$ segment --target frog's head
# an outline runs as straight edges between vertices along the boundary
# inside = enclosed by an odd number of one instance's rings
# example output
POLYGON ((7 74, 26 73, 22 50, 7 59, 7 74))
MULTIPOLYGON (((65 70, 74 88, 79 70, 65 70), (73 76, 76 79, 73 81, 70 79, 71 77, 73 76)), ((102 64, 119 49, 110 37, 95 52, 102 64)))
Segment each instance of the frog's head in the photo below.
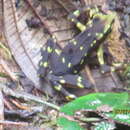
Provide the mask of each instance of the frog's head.
POLYGON ((113 23, 115 18, 117 17, 116 13, 112 12, 109 12, 109 14, 100 14, 100 13, 94 16, 99 18, 103 21, 104 27, 104 33, 105 33, 110 29, 111 29, 113 23))
POLYGON ((96 21, 94 19, 96 19, 97 22, 97 18, 99 20, 101 25, 102 25, 103 29, 102 32, 96 34, 98 40, 99 39, 103 38, 104 35, 109 33, 111 29, 115 18, 116 18, 116 14, 112 12, 107 13, 109 14, 103 13, 97 13, 93 15, 93 22, 96 21))

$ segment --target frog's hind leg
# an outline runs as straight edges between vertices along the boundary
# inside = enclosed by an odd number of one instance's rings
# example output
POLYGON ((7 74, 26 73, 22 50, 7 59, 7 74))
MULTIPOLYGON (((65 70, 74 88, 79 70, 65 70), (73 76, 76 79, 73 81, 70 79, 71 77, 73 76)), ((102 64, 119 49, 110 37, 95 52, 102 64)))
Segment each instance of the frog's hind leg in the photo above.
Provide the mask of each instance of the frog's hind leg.
MULTIPOLYGON (((53 74, 48 74, 48 78, 51 82, 52 80, 53 85, 55 82, 56 87, 53 87, 57 90, 58 87, 62 92, 64 91, 61 85, 61 84, 65 84, 63 85, 68 84, 73 86, 77 86, 79 88, 92 88, 92 85, 89 81, 78 75, 69 74, 61 76, 51 75, 53 74)), ((70 95, 64 94, 68 96, 70 95)), ((72 96, 73 95, 69 96, 72 97, 72 96)))
POLYGON ((64 95, 65 95, 66 100, 70 101, 71 100, 75 99, 77 97, 75 95, 70 93, 65 89, 63 88, 61 84, 56 81, 51 81, 51 83, 53 87, 55 90, 60 92, 64 95))
POLYGON ((81 76, 77 74, 78 75, 68 74, 62 76, 50 75, 48 73, 48 78, 51 80, 56 81, 62 84, 69 84, 75 86, 77 86, 79 88, 91 88, 92 86, 92 84, 87 80, 81 76))

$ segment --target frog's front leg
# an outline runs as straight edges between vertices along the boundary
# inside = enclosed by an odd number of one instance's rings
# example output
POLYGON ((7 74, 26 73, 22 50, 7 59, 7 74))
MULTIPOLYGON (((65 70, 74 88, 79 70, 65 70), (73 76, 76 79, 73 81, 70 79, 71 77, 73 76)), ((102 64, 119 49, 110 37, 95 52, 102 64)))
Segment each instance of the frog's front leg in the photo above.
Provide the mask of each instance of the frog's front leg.
POLYGON ((100 65, 101 74, 102 72, 103 74, 108 72, 112 72, 115 71, 115 67, 110 66, 105 63, 103 53, 104 55, 103 46, 102 44, 101 44, 98 49, 97 51, 97 55, 98 61, 100 65))
POLYGON ((77 11, 76 11, 72 13, 68 16, 68 20, 69 20, 74 23, 76 24, 77 28, 79 28, 81 32, 86 30, 86 26, 80 22, 77 18, 77 16, 81 15, 80 14, 78 9, 77 11), (75 15, 77 12, 78 10, 79 15, 75 15))
POLYGON ((91 18, 94 16, 92 15, 96 15, 95 14, 100 12, 98 6, 96 5, 92 6, 94 5, 87 5, 89 6, 85 6, 74 11, 72 14, 77 18, 83 13, 88 13, 89 17, 91 18))
POLYGON ((64 89, 60 83, 56 81, 55 82, 52 78, 50 81, 52 86, 56 91, 61 92, 64 96, 65 94, 65 97, 68 101, 71 100, 75 99, 77 97, 75 95, 70 93, 65 89, 64 89))
POLYGON ((54 48, 54 41, 51 39, 49 39, 46 44, 46 46, 42 47, 41 50, 41 54, 42 58, 39 63, 40 69, 39 67, 38 73, 41 77, 45 77, 47 72, 47 69, 49 69, 49 61, 52 54, 52 52, 54 48))
POLYGON ((57 76, 52 74, 48 74, 48 78, 52 83, 55 90, 56 88, 56 90, 61 92, 65 95, 67 100, 70 99, 74 99, 76 96, 72 94, 71 94, 66 90, 61 86, 67 84, 68 84, 75 87, 76 85, 77 87, 82 89, 83 88, 92 88, 92 85, 89 81, 78 75, 68 74, 61 76, 57 76))

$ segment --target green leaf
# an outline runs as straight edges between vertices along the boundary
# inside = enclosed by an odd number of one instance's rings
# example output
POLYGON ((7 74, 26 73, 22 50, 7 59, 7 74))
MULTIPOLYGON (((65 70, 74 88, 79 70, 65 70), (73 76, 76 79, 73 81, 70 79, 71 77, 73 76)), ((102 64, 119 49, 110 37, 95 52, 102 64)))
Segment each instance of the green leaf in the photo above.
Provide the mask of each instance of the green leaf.
POLYGON ((114 130, 115 129, 115 125, 111 123, 105 122, 99 122, 101 123, 96 123, 96 127, 95 125, 94 130, 114 130))
MULTIPOLYGON (((120 110, 126 110, 126 109, 130 111, 129 98, 128 93, 95 93, 91 94, 78 98, 75 100, 67 104, 62 107, 61 106, 60 112, 64 113, 66 115, 72 116, 74 115, 76 111, 83 110, 81 109, 97 111, 97 107, 98 108, 104 105, 107 105, 113 109, 115 111, 109 112, 104 112, 105 117, 113 118, 112 119, 123 123, 127 123, 130 124, 130 112, 125 115, 124 113, 122 114, 117 113, 116 110, 122 109, 120 110)), ((71 121, 68 119, 64 117, 59 117, 58 119, 58 123, 62 128, 63 126, 63 130, 70 129, 70 128, 74 130, 84 130, 77 122, 71 121)))
POLYGON ((62 126, 62 130, 85 130, 82 128, 81 127, 77 122, 71 121, 65 118, 61 117, 58 119, 58 123, 61 128, 62 126))
POLYGON ((60 111, 66 113, 64 114, 73 115, 75 111, 82 109, 96 110, 96 108, 100 106, 105 104, 109 105, 109 106, 114 108, 118 108, 123 105, 127 103, 128 98, 128 94, 126 93, 95 93, 91 94, 88 95, 84 96, 83 96, 67 104, 62 107, 61 107, 60 111))

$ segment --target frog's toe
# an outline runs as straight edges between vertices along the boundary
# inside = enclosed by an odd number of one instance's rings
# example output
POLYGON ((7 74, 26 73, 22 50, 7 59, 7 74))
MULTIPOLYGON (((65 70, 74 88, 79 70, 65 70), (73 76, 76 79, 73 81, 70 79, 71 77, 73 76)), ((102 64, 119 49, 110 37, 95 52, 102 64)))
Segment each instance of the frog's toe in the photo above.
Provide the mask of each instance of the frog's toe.
POLYGON ((93 85, 92 84, 89 80, 82 78, 81 82, 78 82, 77 85, 81 88, 86 88, 89 89, 87 88, 92 88, 93 85))
POLYGON ((83 77, 79 76, 77 78, 77 84, 76 84, 78 88, 92 88, 92 86, 91 82, 83 77))
POLYGON ((88 80, 85 84, 85 88, 90 89, 88 88, 93 88, 93 84, 89 81, 88 80))

